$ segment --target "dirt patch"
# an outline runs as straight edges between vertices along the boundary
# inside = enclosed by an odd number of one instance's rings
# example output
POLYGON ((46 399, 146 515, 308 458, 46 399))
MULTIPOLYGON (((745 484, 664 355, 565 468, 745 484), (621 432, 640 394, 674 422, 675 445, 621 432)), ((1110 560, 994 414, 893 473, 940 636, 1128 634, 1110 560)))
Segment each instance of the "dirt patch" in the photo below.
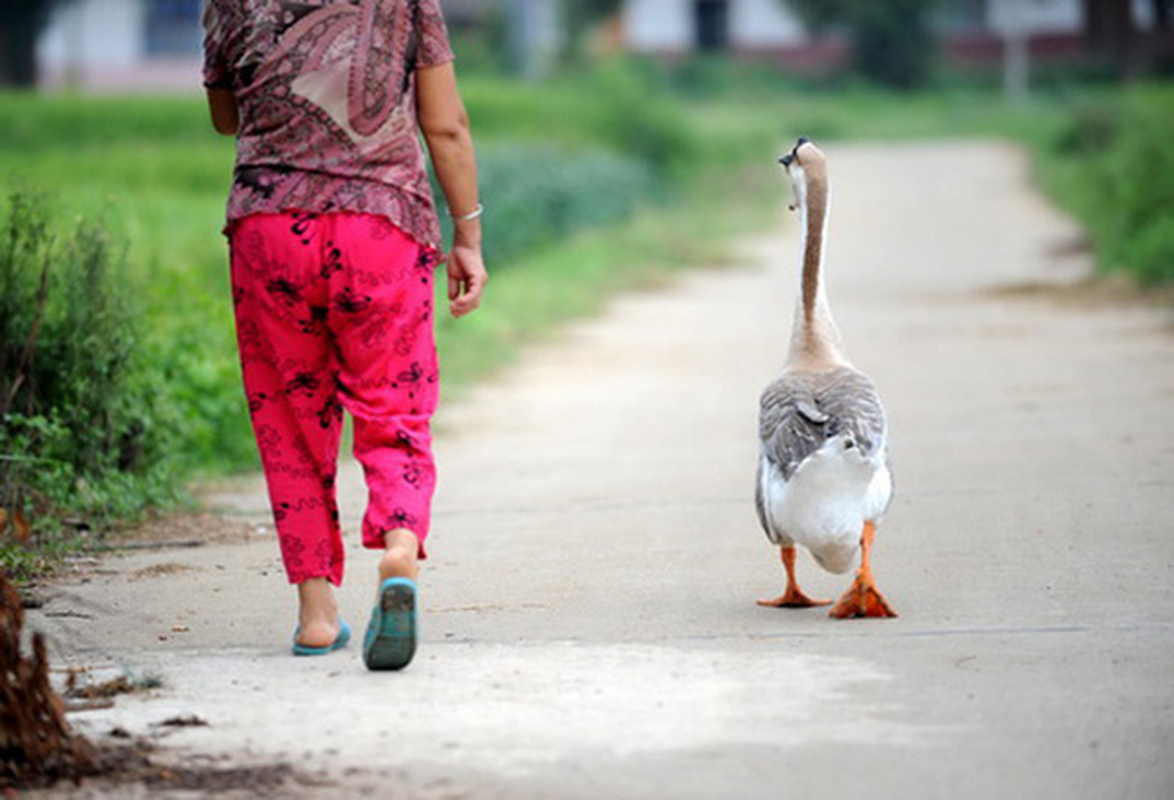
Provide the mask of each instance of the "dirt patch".
POLYGON ((216 543, 244 543, 257 536, 257 523, 250 521, 204 512, 192 513, 172 513, 155 515, 140 524, 111 532, 105 539, 105 545, 112 549, 147 549, 175 547, 180 548, 216 543))
MULTIPOLYGON (((287 763, 275 763, 251 765, 229 765, 176 761, 161 752, 152 741, 140 739, 125 742, 111 741, 95 746, 93 768, 69 782, 44 778, 11 787, 22 789, 43 789, 53 787, 53 797, 68 797, 75 792, 78 797, 99 797, 124 795, 132 785, 141 785, 153 794, 167 796, 167 792, 199 792, 202 796, 214 793, 237 792, 249 796, 296 796, 297 787, 328 786, 323 778, 300 772, 287 763)), ((126 733, 116 729, 110 733, 112 739, 127 737, 126 733)))
POLYGON ((1092 276, 1079 281, 1065 283, 1041 281, 1029 281, 993 287, 982 292, 986 296, 1002 299, 1035 299, 1053 302, 1070 308, 1081 309, 1110 308, 1132 308, 1145 307, 1174 309, 1174 287, 1142 287, 1126 276, 1120 275, 1092 276))
POLYGON ((87 701, 105 701, 120 695, 149 691, 162 687, 162 681, 158 676, 149 675, 132 679, 128 674, 120 674, 104 680, 91 680, 90 670, 85 668, 70 668, 66 670, 67 676, 63 696, 69 700, 77 702, 68 706, 67 710, 71 711, 100 706, 87 705, 87 701))
MULTIPOLYGON (((84 577, 102 570, 103 559, 106 554, 142 551, 178 551, 218 544, 244 544, 264 535, 273 535, 272 529, 251 521, 206 512, 154 514, 137 524, 121 526, 100 532, 91 531, 84 521, 77 520, 65 521, 80 534, 78 554, 70 556, 62 565, 48 565, 31 577, 25 578, 19 590, 26 608, 41 608, 53 597, 46 587, 56 578, 84 577)), ((131 581, 179 574, 192 568, 177 563, 149 566, 128 576, 131 581)))
POLYGON ((313 782, 302 777, 287 764, 217 768, 172 767, 149 764, 146 768, 134 770, 126 777, 155 789, 169 788, 189 791, 222 792, 240 789, 255 794, 273 794, 282 790, 290 783, 304 784, 313 782))
POLYGON ((127 580, 138 580, 165 577, 195 571, 195 568, 182 564, 174 562, 168 562, 149 566, 135 570, 127 576, 127 580))
POLYGON ((77 672, 70 672, 65 693, 65 697, 91 700, 96 699, 107 699, 115 696, 135 692, 136 688, 128 676, 122 675, 102 682, 79 685, 77 678, 77 672))

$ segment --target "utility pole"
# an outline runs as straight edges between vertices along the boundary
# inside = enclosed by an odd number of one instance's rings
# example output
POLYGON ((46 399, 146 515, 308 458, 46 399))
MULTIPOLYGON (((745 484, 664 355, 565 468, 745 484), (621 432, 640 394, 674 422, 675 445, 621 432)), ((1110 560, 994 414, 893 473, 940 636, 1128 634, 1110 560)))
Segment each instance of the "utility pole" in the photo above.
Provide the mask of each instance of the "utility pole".
POLYGON ((1028 100, 1030 92, 1030 36, 1025 5, 1021 0, 999 0, 994 4, 995 26, 1001 35, 1003 46, 1003 72, 1005 97, 1013 104, 1023 104, 1028 100))
POLYGON ((72 4, 58 12, 66 18, 64 24, 67 40, 66 47, 64 77, 64 87, 70 90, 80 90, 84 88, 86 80, 86 52, 85 16, 86 10, 84 4, 72 4))

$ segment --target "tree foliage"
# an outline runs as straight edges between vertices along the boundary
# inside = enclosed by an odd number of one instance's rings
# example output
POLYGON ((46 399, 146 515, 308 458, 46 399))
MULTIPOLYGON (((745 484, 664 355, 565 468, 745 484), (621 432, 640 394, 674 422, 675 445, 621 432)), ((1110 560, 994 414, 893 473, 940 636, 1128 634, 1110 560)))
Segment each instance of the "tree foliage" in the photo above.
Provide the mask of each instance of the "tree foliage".
POLYGON ((935 56, 935 37, 931 23, 931 15, 938 0, 804 0, 779 0, 800 17, 811 31, 818 32, 839 28, 845 30, 851 40, 854 66, 858 72, 887 85, 901 89, 910 89, 924 84, 931 75, 935 56))

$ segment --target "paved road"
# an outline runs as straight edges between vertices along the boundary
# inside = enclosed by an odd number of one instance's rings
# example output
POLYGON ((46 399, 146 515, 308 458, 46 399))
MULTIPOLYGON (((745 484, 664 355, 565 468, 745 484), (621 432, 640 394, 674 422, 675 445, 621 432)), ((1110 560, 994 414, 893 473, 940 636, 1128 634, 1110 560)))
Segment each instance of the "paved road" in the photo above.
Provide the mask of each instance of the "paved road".
MULTIPOLYGON (((834 197, 830 253, 830 295, 850 356, 876 379, 890 408, 898 494, 877 539, 877 580, 902 617, 888 621, 832 621, 821 610, 779 611, 753 604, 781 588, 777 557, 757 527, 752 505, 757 394, 782 362, 797 281, 796 223, 780 214, 780 230, 748 245, 740 266, 695 273, 667 291, 629 296, 442 413, 438 448, 443 474, 426 577, 423 648, 405 674, 368 674, 354 648, 323 660, 286 656, 293 614, 270 537, 108 560, 83 581, 64 585, 33 622, 53 636, 57 660, 161 675, 165 688, 73 719, 98 736, 116 726, 148 736, 169 716, 194 713, 209 723, 164 738, 184 753, 230 753, 235 761, 286 759, 331 781, 304 791, 313 797, 626 798, 934 797, 1167 798, 1174 796, 1174 538, 1174 335, 1161 312, 1105 302, 1095 293, 1065 287, 1089 269, 1074 228, 1029 190, 1023 155, 997 142, 830 147, 834 197)), ((342 600, 346 616, 361 626, 373 593, 373 557, 355 550, 342 600)), ((259 487, 243 484, 213 499, 223 508, 264 521, 259 487)), ((846 585, 802 557, 799 566, 806 589, 833 597, 846 585)), ((351 530, 362 508, 356 472, 349 468, 342 486, 351 530)))

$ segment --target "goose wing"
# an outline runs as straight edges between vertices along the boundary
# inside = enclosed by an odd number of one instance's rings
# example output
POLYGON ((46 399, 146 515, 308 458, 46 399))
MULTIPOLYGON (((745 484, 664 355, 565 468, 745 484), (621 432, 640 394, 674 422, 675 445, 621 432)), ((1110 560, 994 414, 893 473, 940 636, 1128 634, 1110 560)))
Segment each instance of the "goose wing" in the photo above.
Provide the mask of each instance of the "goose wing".
POLYGON ((791 540, 775 523, 767 508, 765 481, 775 482, 780 474, 784 483, 788 482, 800 464, 820 447, 827 437, 831 417, 819 407, 812 385, 805 374, 792 374, 781 377, 766 387, 760 399, 759 432, 761 456, 759 460, 756 484, 755 507, 760 524, 771 540, 777 543, 787 543, 791 540))
POLYGON ((873 457, 885 446, 886 420, 882 404, 873 384, 864 374, 848 366, 824 371, 786 374, 770 384, 763 392, 760 403, 759 434, 763 454, 779 471, 785 480, 789 480, 801 463, 829 439, 839 435, 850 435, 865 457, 873 457))

